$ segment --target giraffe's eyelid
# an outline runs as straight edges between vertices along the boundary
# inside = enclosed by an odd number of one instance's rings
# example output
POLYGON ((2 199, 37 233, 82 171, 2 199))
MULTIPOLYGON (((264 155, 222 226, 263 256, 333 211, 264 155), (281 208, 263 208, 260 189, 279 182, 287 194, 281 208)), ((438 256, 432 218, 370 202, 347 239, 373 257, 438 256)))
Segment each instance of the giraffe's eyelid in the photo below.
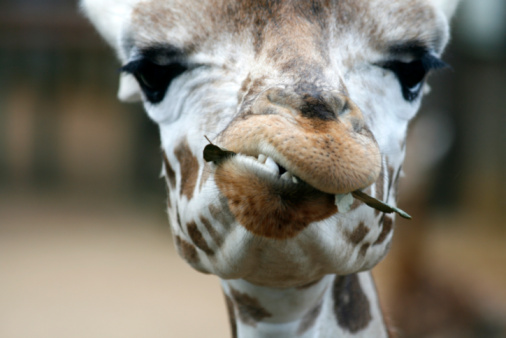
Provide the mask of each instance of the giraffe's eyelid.
POLYGON ((407 61, 400 59, 391 60, 376 64, 378 66, 382 68, 393 72, 399 81, 403 97, 408 101, 411 102, 418 98, 422 88, 425 79, 428 73, 432 70, 440 69, 450 67, 435 54, 426 51, 418 53, 416 59, 411 59, 407 61))
POLYGON ((132 61, 120 68, 120 71, 131 74, 135 77, 146 97, 148 101, 154 104, 158 103, 162 101, 169 86, 173 79, 174 79, 188 70, 187 66, 178 62, 171 63, 167 65, 160 65, 150 61, 145 58, 140 58, 140 59, 132 61))

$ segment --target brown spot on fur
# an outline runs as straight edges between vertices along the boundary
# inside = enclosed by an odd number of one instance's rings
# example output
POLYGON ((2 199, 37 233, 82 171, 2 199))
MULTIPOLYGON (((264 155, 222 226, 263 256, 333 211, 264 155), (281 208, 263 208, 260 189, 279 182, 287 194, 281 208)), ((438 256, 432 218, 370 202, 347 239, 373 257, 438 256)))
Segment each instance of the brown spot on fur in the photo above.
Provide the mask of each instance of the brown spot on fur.
POLYGON ((366 328, 372 319, 369 301, 362 289, 357 274, 351 274, 353 275, 341 276, 336 276, 333 288, 334 312, 338 323, 340 327, 352 333, 355 333, 366 328))
POLYGON ((180 164, 181 174, 181 195, 185 195, 190 201, 192 199, 196 184, 198 176, 198 170, 199 166, 197 158, 193 154, 190 149, 186 139, 178 145, 174 152, 180 164))
POLYGON ((210 204, 208 208, 211 215, 215 220, 221 223, 220 220, 222 216, 222 210, 220 207, 213 204, 210 204))
POLYGON ((196 246, 203 251, 208 255, 214 255, 214 251, 210 249, 202 234, 198 228, 196 222, 192 222, 187 224, 187 228, 188 234, 196 246))
POLYGON ((225 294, 224 293, 228 316, 231 329, 231 338, 237 338, 237 327, 235 313, 233 301, 225 294))
POLYGON ((316 319, 317 319, 321 312, 323 303, 321 301, 317 306, 310 311, 302 318, 301 322, 297 331, 297 334, 301 335, 307 331, 309 329, 316 323, 316 319))
POLYGON ((170 185, 170 188, 174 188, 175 186, 175 173, 172 168, 169 162, 165 152, 163 152, 163 158, 165 167, 166 177, 167 178, 170 185))
POLYGON ((224 229, 228 229, 230 226, 235 220, 232 214, 231 213, 226 200, 225 200, 220 204, 222 205, 218 206, 211 204, 208 208, 213 219, 221 225, 224 229))
POLYGON ((182 228, 182 224, 180 214, 178 208, 176 208, 176 219, 178 224, 177 225, 181 230, 182 228))
MULTIPOLYGON (((248 75, 244 81, 242 82, 240 92, 239 90, 239 94, 245 93, 247 91, 250 84, 252 80, 250 74, 248 74, 248 75)), ((241 98, 239 96, 239 102, 241 98)))
POLYGON ((257 322, 269 317, 272 317, 272 314, 262 307, 258 300, 244 293, 242 293, 230 287, 231 295, 236 305, 238 310, 238 314, 241 321, 248 325, 255 327, 257 322))
POLYGON ((234 21, 235 29, 250 31, 253 38, 253 43, 256 54, 260 51, 264 43, 266 28, 269 25, 276 25, 276 22, 280 20, 279 14, 280 5, 281 1, 277 0, 258 0, 256 1, 234 2, 228 5, 226 15, 234 21))
POLYGON ((367 251, 371 245, 370 243, 366 243, 362 245, 360 249, 359 253, 361 256, 365 256, 367 252, 367 251))
POLYGON ((180 237, 176 235, 175 238, 176 242, 176 246, 181 257, 185 259, 187 261, 192 264, 199 263, 199 259, 198 254, 194 246, 186 241, 180 237))
POLYGON ((389 233, 392 231, 393 227, 393 219, 389 216, 385 215, 383 218, 382 226, 382 230, 376 241, 375 240, 374 245, 378 245, 383 243, 386 239, 389 233))
POLYGON ((221 246, 223 243, 223 238, 218 234, 216 230, 210 222, 210 221, 205 218, 206 217, 201 216, 200 219, 202 223, 205 227, 209 234, 213 240, 215 242, 216 246, 221 247, 221 246))
POLYGON ((258 96, 259 93, 264 90, 265 83, 266 77, 262 76, 253 80, 251 78, 248 82, 248 87, 244 93, 244 97, 240 98, 240 102, 242 99, 242 110, 244 115, 248 115, 252 104, 258 96))
POLYGON ((348 233, 348 238, 351 243, 355 245, 359 243, 363 240, 370 230, 369 228, 365 226, 363 222, 360 222, 358 226, 350 233, 348 233))

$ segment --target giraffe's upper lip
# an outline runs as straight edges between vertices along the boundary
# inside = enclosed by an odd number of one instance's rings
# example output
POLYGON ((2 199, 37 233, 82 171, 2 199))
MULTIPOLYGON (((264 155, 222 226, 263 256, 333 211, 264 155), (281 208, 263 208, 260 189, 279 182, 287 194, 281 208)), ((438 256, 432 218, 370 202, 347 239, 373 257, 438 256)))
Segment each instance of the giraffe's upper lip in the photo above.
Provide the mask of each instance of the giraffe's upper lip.
POLYGON ((236 153, 227 149, 217 146, 207 139, 210 143, 204 149, 204 159, 209 162, 213 162, 218 165, 233 158, 235 159, 236 165, 245 169, 259 178, 274 192, 281 196, 287 196, 287 193, 292 200, 298 195, 300 200, 308 197, 315 194, 332 196, 331 195, 341 196, 345 194, 351 193, 351 191, 343 193, 335 194, 323 191, 294 175, 291 171, 280 164, 274 159, 283 158, 275 151, 267 153, 262 153, 257 151, 248 154, 240 153, 236 153))
POLYGON ((269 156, 282 167, 318 190, 330 194, 344 194, 358 189, 362 189, 374 183, 379 175, 381 165, 381 157, 379 148, 371 132, 366 128, 356 132, 348 123, 332 121, 317 121, 300 117, 300 121, 296 123, 278 114, 272 115, 249 115, 243 118, 238 118, 225 129, 216 140, 219 144, 236 153, 257 157, 261 154, 269 156))

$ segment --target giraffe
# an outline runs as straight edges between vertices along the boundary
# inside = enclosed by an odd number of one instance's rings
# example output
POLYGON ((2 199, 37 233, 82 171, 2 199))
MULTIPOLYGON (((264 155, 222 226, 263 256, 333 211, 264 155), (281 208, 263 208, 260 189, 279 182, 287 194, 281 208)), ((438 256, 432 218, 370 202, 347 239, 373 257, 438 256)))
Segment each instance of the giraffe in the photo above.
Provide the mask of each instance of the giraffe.
POLYGON ((417 111, 426 88, 425 79, 429 71, 446 66, 440 57, 448 39, 448 23, 456 7, 455 0, 85 0, 81 4, 86 15, 115 50, 122 64, 118 97, 125 102, 142 101, 148 116, 159 126, 162 154, 162 173, 168 188, 167 208, 175 245, 180 256, 199 272, 216 275, 221 279, 233 337, 384 337, 389 335, 370 271, 387 253, 392 240, 395 216, 371 208, 361 201, 350 197, 351 192, 360 191, 392 205, 396 204, 396 189, 404 157, 407 126, 417 111), (225 155, 209 161, 204 158, 204 150, 211 143, 225 155))

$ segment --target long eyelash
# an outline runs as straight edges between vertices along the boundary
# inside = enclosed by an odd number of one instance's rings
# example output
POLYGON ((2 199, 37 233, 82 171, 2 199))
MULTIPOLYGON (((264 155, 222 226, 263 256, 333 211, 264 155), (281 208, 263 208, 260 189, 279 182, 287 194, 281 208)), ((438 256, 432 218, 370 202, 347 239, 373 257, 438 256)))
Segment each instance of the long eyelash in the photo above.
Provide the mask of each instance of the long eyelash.
POLYGON ((142 62, 142 60, 138 60, 136 61, 132 61, 124 65, 120 68, 119 69, 120 72, 124 72, 132 74, 139 70, 141 66, 142 62))
POLYGON ((423 66, 426 71, 441 69, 447 68, 451 68, 448 64, 437 57, 429 53, 425 53, 420 59, 421 62, 423 66))

